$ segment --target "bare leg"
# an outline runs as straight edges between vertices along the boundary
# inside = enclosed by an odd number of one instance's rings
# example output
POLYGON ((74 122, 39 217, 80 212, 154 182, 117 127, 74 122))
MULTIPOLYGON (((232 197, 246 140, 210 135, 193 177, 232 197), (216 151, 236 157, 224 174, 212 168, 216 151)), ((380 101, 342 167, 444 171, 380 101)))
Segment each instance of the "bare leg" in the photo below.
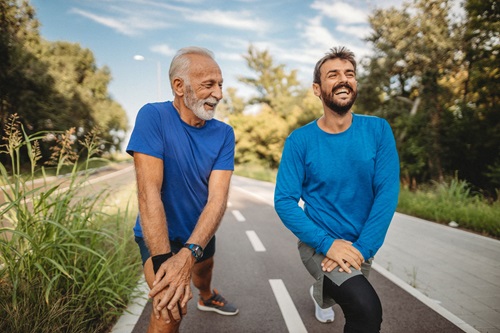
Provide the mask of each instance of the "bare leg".
POLYGON ((192 279, 194 286, 200 291, 200 296, 204 299, 209 299, 212 295, 211 284, 213 267, 214 265, 214 258, 212 257, 204 261, 195 264, 193 270, 192 279))

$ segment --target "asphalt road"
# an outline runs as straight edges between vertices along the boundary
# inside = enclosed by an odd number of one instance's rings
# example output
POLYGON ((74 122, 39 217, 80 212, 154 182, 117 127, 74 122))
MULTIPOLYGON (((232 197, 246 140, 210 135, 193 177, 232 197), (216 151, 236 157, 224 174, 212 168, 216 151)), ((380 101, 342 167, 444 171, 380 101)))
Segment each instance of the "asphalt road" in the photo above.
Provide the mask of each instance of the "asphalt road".
MULTIPOLYGON (((188 305, 188 313, 181 326, 181 332, 342 332, 344 321, 341 309, 335 305, 336 319, 334 323, 322 324, 314 318, 314 306, 308 292, 310 285, 314 282, 301 263, 296 246, 296 237, 283 226, 267 196, 260 195, 258 186, 253 189, 248 187, 241 187, 245 179, 239 178, 233 180, 228 208, 217 234, 217 248, 213 281, 213 287, 239 307, 240 313, 235 316, 223 316, 213 313, 202 312, 196 309, 197 293, 193 291, 194 297, 188 305)), ((462 330, 420 301, 373 269, 370 278, 381 299, 384 311, 384 320, 382 324, 382 332, 408 333, 443 332, 462 332, 462 330)), ((131 331, 135 333, 146 332, 151 306, 148 302, 131 331)))

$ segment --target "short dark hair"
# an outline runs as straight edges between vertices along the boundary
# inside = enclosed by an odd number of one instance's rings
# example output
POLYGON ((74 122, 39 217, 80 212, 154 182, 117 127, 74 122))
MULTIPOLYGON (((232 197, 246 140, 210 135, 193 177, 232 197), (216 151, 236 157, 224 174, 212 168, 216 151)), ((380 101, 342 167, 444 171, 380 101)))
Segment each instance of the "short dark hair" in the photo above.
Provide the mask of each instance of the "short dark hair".
POLYGON ((337 58, 349 61, 353 66, 356 73, 356 62, 354 53, 342 45, 338 47, 332 47, 329 52, 326 53, 324 57, 319 60, 316 64, 314 71, 313 83, 320 83, 321 79, 320 75, 320 71, 323 64, 328 60, 337 59, 337 58))

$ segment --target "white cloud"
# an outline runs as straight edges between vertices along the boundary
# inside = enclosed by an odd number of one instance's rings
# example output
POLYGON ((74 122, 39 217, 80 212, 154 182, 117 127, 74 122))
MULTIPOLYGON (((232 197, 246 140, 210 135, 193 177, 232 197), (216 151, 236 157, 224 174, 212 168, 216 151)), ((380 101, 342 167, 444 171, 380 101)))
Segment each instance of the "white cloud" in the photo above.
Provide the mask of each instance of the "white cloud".
POLYGON ((354 7, 347 3, 339 1, 333 0, 316 0, 311 6, 311 8, 318 10, 321 14, 327 17, 333 18, 339 22, 347 24, 358 23, 367 23, 367 15, 364 11, 354 7))
POLYGON ((265 31, 269 28, 267 24, 255 18, 254 14, 248 11, 232 11, 210 10, 205 11, 191 11, 191 13, 185 16, 186 19, 193 22, 204 23, 221 26, 234 29, 261 32, 265 31))
POLYGON ((166 28, 168 24, 160 20, 147 19, 139 13, 120 17, 116 17, 100 15, 76 8, 72 8, 69 12, 82 16, 102 25, 110 28, 122 34, 130 36, 138 35, 145 30, 152 30, 166 28))
POLYGON ((333 37, 329 30, 322 25, 322 19, 320 15, 309 20, 308 24, 306 25, 302 35, 309 45, 315 47, 327 49, 335 45, 339 44, 337 40, 333 37))
POLYGON ((167 56, 172 56, 177 52, 166 44, 159 44, 151 47, 150 50, 155 53, 161 54, 167 56))
POLYGON ((368 37, 371 32, 372 31, 370 27, 366 25, 361 26, 357 26, 337 25, 336 30, 340 32, 345 34, 349 34, 357 37, 361 39, 368 37))
POLYGON ((242 61, 243 59, 243 55, 239 53, 222 52, 218 52, 215 56, 216 59, 226 60, 233 61, 242 61))

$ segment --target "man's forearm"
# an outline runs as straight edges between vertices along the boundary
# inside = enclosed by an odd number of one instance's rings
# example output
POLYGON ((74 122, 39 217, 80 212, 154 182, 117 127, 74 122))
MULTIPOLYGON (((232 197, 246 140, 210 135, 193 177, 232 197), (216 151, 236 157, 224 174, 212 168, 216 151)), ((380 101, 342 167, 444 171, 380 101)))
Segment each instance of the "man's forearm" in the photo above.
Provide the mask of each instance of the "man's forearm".
POLYGON ((209 201, 205 207, 197 223, 195 228, 188 241, 188 243, 194 243, 199 245, 205 248, 209 241, 213 237, 219 226, 226 209, 227 203, 227 194, 224 200, 214 200, 211 202, 209 201))
POLYGON ((140 221, 145 241, 151 256, 167 253, 171 251, 168 239, 168 230, 163 205, 160 199, 155 200, 143 198, 139 200, 140 221))

